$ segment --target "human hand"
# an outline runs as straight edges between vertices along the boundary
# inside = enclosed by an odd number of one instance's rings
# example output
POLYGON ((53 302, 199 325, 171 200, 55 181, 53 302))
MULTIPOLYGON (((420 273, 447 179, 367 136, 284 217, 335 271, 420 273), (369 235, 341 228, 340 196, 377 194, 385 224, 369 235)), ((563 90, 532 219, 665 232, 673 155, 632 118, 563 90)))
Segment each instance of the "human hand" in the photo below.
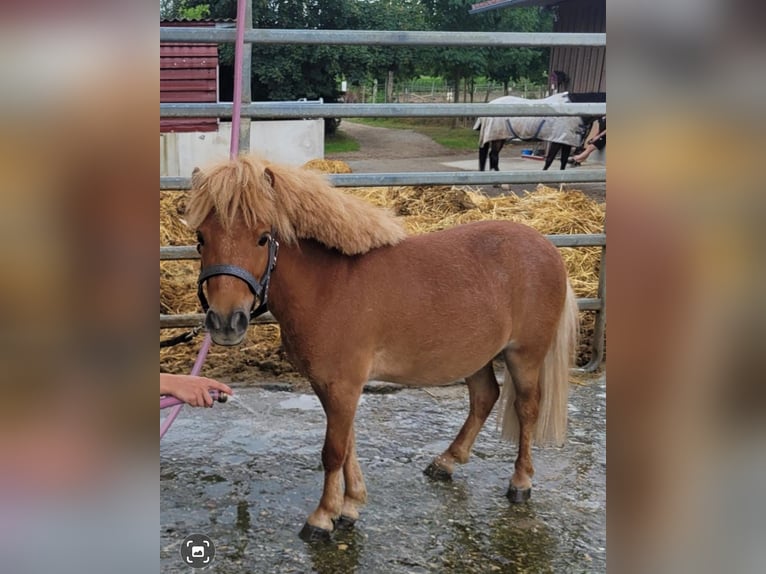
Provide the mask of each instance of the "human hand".
POLYGON ((205 406, 209 407, 213 405, 213 399, 210 394, 211 389, 231 395, 233 394, 231 388, 225 384, 209 378, 189 375, 182 375, 160 374, 160 394, 167 394, 172 395, 190 405, 190 406, 199 407, 205 406))

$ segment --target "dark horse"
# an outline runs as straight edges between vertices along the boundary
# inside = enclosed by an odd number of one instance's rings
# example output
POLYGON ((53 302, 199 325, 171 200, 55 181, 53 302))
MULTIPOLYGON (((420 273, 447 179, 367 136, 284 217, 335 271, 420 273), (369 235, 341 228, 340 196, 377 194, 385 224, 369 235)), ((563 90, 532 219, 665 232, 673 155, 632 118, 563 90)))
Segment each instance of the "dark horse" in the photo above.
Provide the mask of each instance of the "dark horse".
POLYGON ((363 387, 370 378, 408 385, 439 385, 466 378, 470 404, 469 415, 453 443, 428 466, 427 475, 439 479, 450 478, 456 465, 467 462, 476 437, 499 398, 504 437, 518 441, 519 450, 507 495, 514 503, 529 499, 532 483, 532 442, 563 444, 566 430, 569 365, 576 340, 578 315, 576 302, 561 255, 551 242, 532 228, 509 221, 476 222, 433 233, 407 237, 399 219, 361 199, 335 190, 320 174, 244 156, 195 173, 186 218, 197 231, 202 268, 198 291, 213 342, 236 346, 244 340, 250 320, 267 306, 280 326, 283 345, 295 367, 308 378, 326 413, 327 425, 322 455, 324 488, 317 508, 311 513, 301 534, 305 539, 328 535, 339 521, 353 524, 368 495, 355 449, 354 418, 363 387), (493 370, 493 358, 501 357, 507 368, 502 394, 493 370))
MULTIPOLYGON (((490 161, 490 170, 499 171, 499 154, 506 142, 515 139, 527 141, 539 140, 549 142, 549 147, 545 160, 543 170, 547 170, 553 162, 557 154, 561 151, 561 170, 565 170, 572 148, 580 146, 593 120, 576 116, 546 116, 544 117, 482 117, 477 119, 473 129, 480 130, 479 157, 479 170, 484 171, 488 156, 490 161)), ((606 94, 602 92, 584 93, 571 93, 565 92, 535 101, 539 103, 563 103, 606 102, 606 94)), ((506 96, 490 101, 494 104, 527 103, 528 99, 511 96, 506 96)))

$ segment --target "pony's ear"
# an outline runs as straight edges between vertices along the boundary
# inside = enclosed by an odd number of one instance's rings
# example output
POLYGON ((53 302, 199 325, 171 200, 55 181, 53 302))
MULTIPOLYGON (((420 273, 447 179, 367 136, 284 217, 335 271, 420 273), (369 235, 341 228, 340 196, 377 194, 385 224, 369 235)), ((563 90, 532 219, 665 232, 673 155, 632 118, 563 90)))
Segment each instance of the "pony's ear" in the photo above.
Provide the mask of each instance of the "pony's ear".
POLYGON ((264 170, 264 176, 267 180, 272 188, 273 186, 274 188, 276 179, 274 174, 272 170, 270 168, 266 167, 264 170))
POLYGON ((202 170, 198 167, 194 167, 191 178, 192 188, 199 188, 203 178, 203 174, 202 170))

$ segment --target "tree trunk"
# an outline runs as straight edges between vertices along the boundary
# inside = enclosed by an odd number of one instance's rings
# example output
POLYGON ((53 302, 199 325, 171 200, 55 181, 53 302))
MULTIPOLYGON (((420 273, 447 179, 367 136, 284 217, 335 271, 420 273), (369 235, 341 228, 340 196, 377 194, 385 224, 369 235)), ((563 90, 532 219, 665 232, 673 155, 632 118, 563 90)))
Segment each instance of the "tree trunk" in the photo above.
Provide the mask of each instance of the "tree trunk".
POLYGON ((388 70, 386 81, 386 103, 391 103, 393 100, 394 74, 394 70, 388 70))

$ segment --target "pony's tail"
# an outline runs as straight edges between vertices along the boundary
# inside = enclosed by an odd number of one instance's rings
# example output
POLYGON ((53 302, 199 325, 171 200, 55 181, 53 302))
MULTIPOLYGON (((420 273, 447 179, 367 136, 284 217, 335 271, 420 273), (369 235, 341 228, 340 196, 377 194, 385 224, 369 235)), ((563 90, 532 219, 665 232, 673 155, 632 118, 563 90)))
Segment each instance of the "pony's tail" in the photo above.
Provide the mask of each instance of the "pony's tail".
MULTIPOLYGON (((576 298, 571 286, 567 283, 566 300, 553 341, 546 355, 540 370, 539 383, 541 395, 538 418, 532 442, 541 445, 562 445, 566 437, 569 385, 569 370, 573 360, 576 347, 579 328, 579 313, 576 298)), ((519 433, 519 424, 514 404, 516 393, 510 372, 506 365, 505 376, 500 403, 503 409, 501 416, 502 438, 518 443, 519 433)))

